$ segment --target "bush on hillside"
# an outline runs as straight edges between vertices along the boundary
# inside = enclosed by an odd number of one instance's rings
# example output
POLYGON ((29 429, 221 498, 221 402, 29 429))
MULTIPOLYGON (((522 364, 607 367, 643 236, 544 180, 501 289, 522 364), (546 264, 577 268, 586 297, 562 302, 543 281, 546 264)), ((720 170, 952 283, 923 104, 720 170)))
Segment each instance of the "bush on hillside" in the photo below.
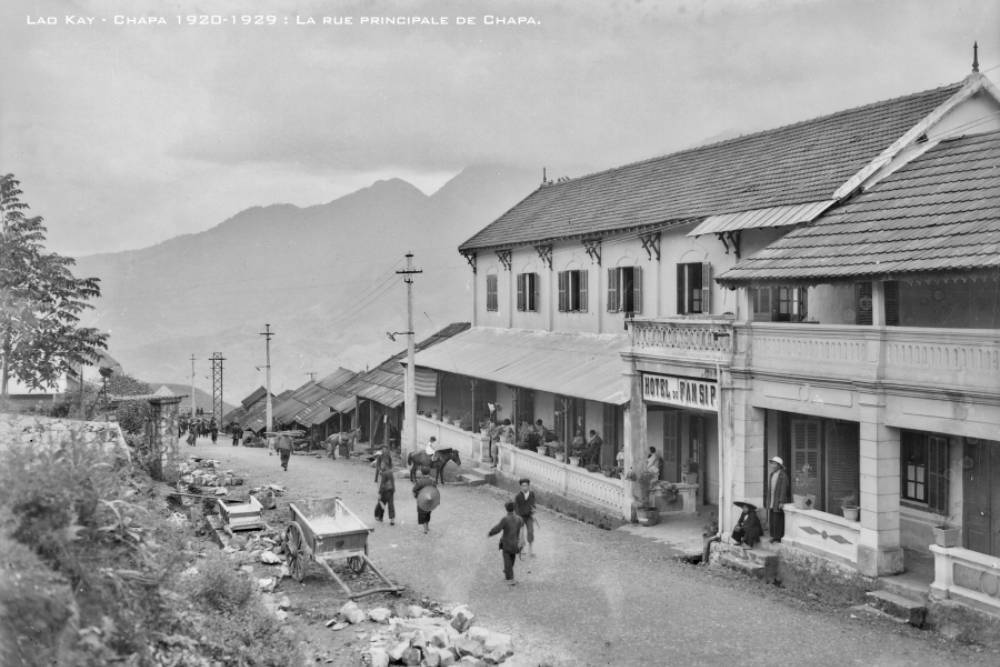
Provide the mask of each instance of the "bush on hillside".
POLYGON ((274 618, 265 611, 251 581, 219 556, 198 563, 198 575, 182 575, 199 557, 191 528, 167 521, 168 512, 155 495, 149 478, 97 444, 75 443, 56 448, 11 444, 0 462, 0 532, 0 569, 0 608, 0 665, 100 665, 112 663, 210 665, 212 661, 235 665, 290 665, 300 661, 288 652, 291 642, 274 618))

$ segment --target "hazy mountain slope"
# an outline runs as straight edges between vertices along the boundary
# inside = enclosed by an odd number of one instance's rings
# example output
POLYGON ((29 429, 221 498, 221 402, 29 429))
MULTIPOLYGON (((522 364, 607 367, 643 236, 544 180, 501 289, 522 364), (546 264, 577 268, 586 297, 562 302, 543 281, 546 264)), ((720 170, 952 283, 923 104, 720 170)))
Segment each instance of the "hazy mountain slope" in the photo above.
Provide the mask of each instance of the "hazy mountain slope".
POLYGON ((416 335, 425 336, 453 321, 469 320, 471 270, 456 249, 459 244, 537 188, 537 176, 525 170, 491 166, 467 168, 430 197, 400 179, 382 181, 328 203, 304 208, 283 204, 246 209, 202 233, 180 236, 145 249, 79 258, 76 274, 101 277, 103 295, 87 322, 111 331, 111 350, 130 374, 184 383, 190 376, 190 355, 195 354, 198 387, 209 373, 208 356, 217 351, 225 355, 225 397, 231 403, 263 383, 264 349, 264 322, 272 324, 272 388, 276 391, 301 385, 309 371, 323 374, 341 364, 355 369, 377 364, 403 347, 403 342, 390 343, 384 332, 406 330, 405 289, 395 270, 402 268, 406 251, 415 253, 415 265, 425 271, 414 279, 416 335))

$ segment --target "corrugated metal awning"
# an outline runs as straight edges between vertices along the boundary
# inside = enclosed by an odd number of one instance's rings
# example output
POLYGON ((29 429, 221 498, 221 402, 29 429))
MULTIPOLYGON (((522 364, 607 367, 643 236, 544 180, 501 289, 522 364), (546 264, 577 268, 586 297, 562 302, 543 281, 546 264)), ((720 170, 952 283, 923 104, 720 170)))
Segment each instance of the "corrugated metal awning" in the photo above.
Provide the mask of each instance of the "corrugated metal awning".
POLYGON ((623 334, 577 334, 491 328, 470 329, 415 355, 415 366, 489 380, 496 382, 616 405, 627 403, 629 399, 628 383, 624 374, 627 369, 620 353, 629 347, 628 337, 623 334))
POLYGON ((834 204, 833 200, 767 208, 709 216, 687 235, 694 236, 747 229, 755 229, 785 226, 812 221, 821 213, 834 204))

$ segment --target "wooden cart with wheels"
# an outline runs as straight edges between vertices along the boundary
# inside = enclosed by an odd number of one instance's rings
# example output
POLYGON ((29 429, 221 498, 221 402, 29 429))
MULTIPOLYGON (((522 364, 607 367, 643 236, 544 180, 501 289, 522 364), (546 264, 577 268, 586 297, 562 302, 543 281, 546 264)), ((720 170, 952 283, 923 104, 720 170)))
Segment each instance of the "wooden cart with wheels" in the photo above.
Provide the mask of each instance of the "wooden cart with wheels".
POLYGON ((370 529, 337 498, 300 501, 290 504, 292 520, 285 530, 285 555, 290 574, 297 581, 302 581, 306 561, 311 560, 317 563, 332 577, 337 581, 351 599, 357 598, 380 592, 398 593, 403 587, 395 585, 377 569, 369 558, 367 540, 370 529), (349 568, 360 575, 368 566, 386 585, 356 593, 338 576, 328 561, 345 559, 349 568))

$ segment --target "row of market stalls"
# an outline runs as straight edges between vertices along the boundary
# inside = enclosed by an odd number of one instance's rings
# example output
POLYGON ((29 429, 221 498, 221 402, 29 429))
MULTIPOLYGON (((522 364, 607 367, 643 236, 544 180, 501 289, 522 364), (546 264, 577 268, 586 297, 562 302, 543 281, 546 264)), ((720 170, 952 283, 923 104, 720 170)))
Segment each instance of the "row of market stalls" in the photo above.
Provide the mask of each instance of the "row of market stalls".
MULTIPOLYGON (((395 450, 399 449, 405 397, 404 350, 392 356, 373 368, 358 372, 341 367, 322 378, 308 381, 299 387, 271 397, 273 430, 299 430, 305 432, 305 438, 317 445, 332 434, 358 429, 358 440, 386 445, 395 450)), ((267 390, 260 386, 242 400, 240 406, 224 416, 223 423, 229 428, 235 426, 259 434, 266 430, 267 390)), ((469 328, 470 323, 453 323, 416 344, 416 350, 424 350, 469 328)))

